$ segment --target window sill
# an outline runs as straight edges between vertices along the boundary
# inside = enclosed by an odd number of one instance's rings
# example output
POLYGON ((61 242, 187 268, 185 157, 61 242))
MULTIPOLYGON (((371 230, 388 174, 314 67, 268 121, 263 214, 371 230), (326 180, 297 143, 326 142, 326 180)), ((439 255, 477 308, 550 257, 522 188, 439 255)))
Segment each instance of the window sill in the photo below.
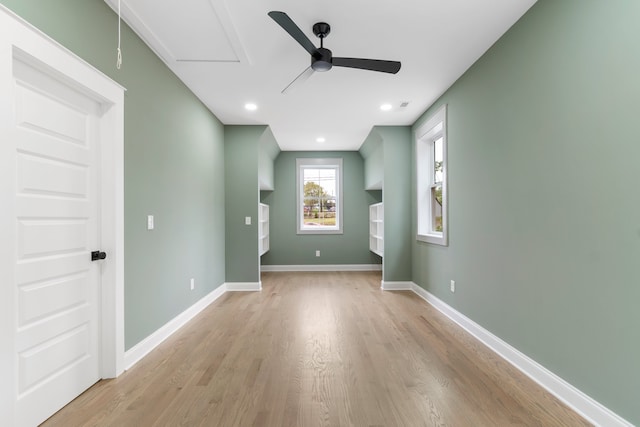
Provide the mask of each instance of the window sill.
POLYGON ((444 233, 437 234, 418 234, 415 239, 422 242, 434 244, 442 246, 448 246, 447 238, 446 240, 444 233))
POLYGON ((306 234, 324 235, 325 234, 343 234, 343 231, 339 229, 304 229, 300 230, 297 230, 297 234, 301 235, 306 234))

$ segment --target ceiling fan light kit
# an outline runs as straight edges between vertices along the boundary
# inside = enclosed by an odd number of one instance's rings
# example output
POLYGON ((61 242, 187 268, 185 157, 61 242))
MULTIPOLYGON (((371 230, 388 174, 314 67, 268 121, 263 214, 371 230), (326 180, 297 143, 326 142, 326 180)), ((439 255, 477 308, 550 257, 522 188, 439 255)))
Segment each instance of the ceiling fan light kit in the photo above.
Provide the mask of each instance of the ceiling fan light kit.
MULTIPOLYGON (((320 39, 320 47, 316 47, 286 13, 279 11, 272 11, 267 14, 277 23, 295 40, 311 55, 311 72, 316 71, 321 72, 328 71, 334 66, 353 68, 395 74, 401 69, 401 63, 397 61, 392 61, 372 59, 355 58, 333 57, 331 50, 324 48, 323 41, 329 35, 331 28, 329 24, 325 22, 319 22, 313 25, 312 30, 315 35, 320 39)), ((284 93, 299 79, 303 76, 308 77, 308 73, 306 69, 291 83, 281 92, 284 93)))

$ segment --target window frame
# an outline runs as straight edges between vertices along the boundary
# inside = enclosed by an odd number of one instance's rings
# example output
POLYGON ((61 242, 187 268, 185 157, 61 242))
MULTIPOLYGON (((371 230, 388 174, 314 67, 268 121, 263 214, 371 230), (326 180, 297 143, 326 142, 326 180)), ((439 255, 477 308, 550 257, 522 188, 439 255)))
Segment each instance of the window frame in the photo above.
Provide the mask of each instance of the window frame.
POLYGON ((416 155, 416 175, 417 219, 416 240, 448 247, 448 152, 447 123, 447 105, 445 104, 416 129, 415 133, 416 155), (434 152, 435 142, 442 138, 442 205, 442 232, 435 231, 435 219, 432 192, 437 185, 435 181, 435 156, 434 152))
POLYGON ((296 158, 296 233, 301 235, 308 234, 343 234, 343 158, 296 158), (303 174, 305 169, 324 169, 336 169, 336 206, 335 210, 336 216, 336 226, 329 227, 327 226, 304 226, 304 209, 303 205, 304 201, 304 178, 303 174))

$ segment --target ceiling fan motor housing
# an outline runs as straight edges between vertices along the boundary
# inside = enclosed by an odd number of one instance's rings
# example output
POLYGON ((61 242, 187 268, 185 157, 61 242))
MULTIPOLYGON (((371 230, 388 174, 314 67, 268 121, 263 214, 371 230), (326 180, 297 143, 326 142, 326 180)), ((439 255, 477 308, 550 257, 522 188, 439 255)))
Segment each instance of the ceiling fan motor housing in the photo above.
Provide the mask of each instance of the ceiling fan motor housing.
POLYGON ((315 71, 321 72, 330 70, 332 67, 332 54, 331 50, 321 47, 312 55, 311 62, 311 68, 315 71))

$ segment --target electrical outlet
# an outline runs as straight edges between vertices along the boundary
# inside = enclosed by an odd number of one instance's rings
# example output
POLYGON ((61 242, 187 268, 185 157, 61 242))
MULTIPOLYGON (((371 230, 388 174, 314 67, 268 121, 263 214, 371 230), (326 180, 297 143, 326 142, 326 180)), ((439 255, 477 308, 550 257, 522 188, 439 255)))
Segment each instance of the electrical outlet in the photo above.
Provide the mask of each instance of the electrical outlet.
POLYGON ((195 279, 193 278, 191 278, 190 283, 190 289, 193 290, 195 289, 195 279))
POLYGON ((320 250, 317 250, 315 251, 316 257, 320 257, 320 250))
POLYGON ((453 293, 455 293, 455 282, 456 281, 452 280, 450 282, 450 291, 453 293))

